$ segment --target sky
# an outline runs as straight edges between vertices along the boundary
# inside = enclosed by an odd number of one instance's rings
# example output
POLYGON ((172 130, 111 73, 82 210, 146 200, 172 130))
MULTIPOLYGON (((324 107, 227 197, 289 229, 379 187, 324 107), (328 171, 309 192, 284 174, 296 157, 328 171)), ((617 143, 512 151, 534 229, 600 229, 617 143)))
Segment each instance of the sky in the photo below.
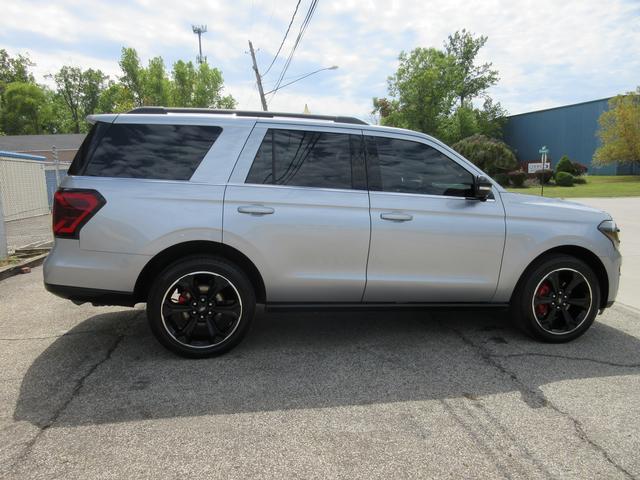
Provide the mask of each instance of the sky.
MULTIPOLYGON (((501 79, 488 93, 512 114, 603 98, 635 89, 640 83, 640 0, 514 0, 510 1, 482 0, 413 1, 405 0, 320 0, 285 77, 292 79, 321 68, 337 65, 339 69, 320 72, 285 88, 269 98, 269 110, 302 112, 306 104, 312 113, 350 115, 370 120, 373 96, 387 96, 387 77, 396 71, 399 53, 418 47, 441 47, 449 34, 464 28, 489 40, 478 56, 481 62, 492 62, 501 79)), ((298 0, 212 0, 196 2, 185 0, 112 0, 99 2, 87 0, 11 0, 3 4, 0 19, 0 46, 12 54, 27 53, 36 64, 34 71, 38 82, 52 84, 46 75, 54 73, 63 65, 98 68, 115 79, 121 74, 118 63, 122 46, 136 48, 144 64, 152 57, 162 56, 169 69, 177 59, 195 60, 198 44, 191 25, 206 24, 209 31, 202 36, 203 52, 209 63, 223 71, 226 92, 235 96, 241 109, 261 109, 246 41, 253 41, 260 71, 264 71, 273 60, 298 0)), ((302 0, 280 57, 264 77, 265 90, 270 90, 281 72, 311 0, 302 0)))

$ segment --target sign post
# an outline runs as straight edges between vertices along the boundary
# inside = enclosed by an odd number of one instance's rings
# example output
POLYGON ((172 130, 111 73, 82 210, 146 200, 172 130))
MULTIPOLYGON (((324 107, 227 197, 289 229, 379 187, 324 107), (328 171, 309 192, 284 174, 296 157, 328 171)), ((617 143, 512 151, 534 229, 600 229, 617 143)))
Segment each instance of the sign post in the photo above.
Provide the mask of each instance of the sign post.
MULTIPOLYGON (((541 154, 541 161, 540 166, 541 164, 541 170, 550 169, 550 165, 547 161, 547 155, 549 151, 549 149, 545 146, 541 146, 543 147, 539 149, 539 153, 541 154)), ((544 196, 544 175, 540 175, 541 189, 541 196, 544 196)))

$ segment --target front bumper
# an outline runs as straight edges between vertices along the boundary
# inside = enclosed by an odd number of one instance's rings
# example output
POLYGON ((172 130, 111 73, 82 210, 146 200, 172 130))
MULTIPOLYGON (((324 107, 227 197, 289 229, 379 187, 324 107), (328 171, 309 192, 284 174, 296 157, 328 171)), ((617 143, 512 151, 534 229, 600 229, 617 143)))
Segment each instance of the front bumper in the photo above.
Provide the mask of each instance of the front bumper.
POLYGON ((608 294, 606 299, 603 299, 603 308, 608 308, 612 306, 616 298, 618 292, 620 280, 622 260, 622 256, 618 250, 614 250, 611 254, 605 257, 598 257, 604 266, 607 274, 608 284, 608 294))

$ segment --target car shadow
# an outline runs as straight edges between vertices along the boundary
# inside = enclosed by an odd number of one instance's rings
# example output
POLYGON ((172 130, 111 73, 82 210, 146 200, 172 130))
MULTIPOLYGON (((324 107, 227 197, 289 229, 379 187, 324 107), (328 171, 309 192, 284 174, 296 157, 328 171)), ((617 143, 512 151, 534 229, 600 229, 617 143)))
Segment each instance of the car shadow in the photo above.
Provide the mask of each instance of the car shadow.
MULTIPOLYGON (((640 370, 640 339, 599 321, 581 338, 569 344, 556 345, 536 343, 512 328, 505 313, 491 310, 279 313, 259 314, 247 339, 233 351, 221 357, 194 361, 177 357, 160 346, 150 334, 142 310, 129 310, 90 317, 50 345, 28 369, 21 386, 13 418, 40 426, 72 426, 149 419, 360 405, 462 397, 472 398, 520 390, 525 401, 533 408, 545 403, 539 386, 563 380, 637 374, 640 370)), ((611 313, 614 325, 620 316, 638 316, 620 308, 611 313)))

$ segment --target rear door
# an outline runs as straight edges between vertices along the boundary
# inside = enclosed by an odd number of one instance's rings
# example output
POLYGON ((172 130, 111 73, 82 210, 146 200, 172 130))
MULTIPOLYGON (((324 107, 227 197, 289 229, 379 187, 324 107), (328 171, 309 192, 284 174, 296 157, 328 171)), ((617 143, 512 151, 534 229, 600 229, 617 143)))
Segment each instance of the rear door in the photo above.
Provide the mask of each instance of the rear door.
POLYGON ((373 133, 366 137, 368 175, 370 190, 372 233, 367 278, 367 284, 364 300, 370 302, 490 302, 494 294, 500 271, 505 234, 504 212, 498 196, 482 201, 470 198, 474 175, 437 145, 411 136, 395 136, 373 133))
POLYGON ((264 277, 268 302, 360 302, 364 291, 370 234, 369 199, 366 188, 364 158, 361 131, 357 129, 258 123, 248 140, 235 168, 225 194, 223 226, 223 241, 244 253, 253 261, 264 277))

